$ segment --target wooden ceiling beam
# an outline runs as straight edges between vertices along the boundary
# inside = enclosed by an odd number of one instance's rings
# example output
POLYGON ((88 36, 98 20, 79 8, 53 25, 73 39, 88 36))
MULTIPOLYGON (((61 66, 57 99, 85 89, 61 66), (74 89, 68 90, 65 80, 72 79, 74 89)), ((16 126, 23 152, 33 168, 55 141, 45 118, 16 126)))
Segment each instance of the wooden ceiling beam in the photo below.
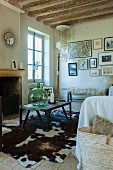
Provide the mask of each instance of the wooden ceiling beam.
POLYGON ((66 9, 65 11, 58 12, 44 15, 38 16, 36 18, 37 21, 47 21, 51 19, 59 17, 59 18, 63 16, 69 16, 71 13, 71 15, 85 12, 86 10, 86 12, 90 10, 91 11, 96 9, 98 10, 107 9, 113 6, 113 0, 109 0, 109 4, 108 2, 102 2, 93 4, 95 5, 90 5, 79 7, 75 7, 70 9, 66 9))
POLYGON ((98 10, 96 9, 92 11, 89 10, 89 12, 83 12, 81 15, 80 13, 75 15, 72 15, 67 17, 67 15, 65 18, 65 16, 58 19, 59 18, 55 19, 51 19, 50 21, 45 21, 44 24, 49 25, 58 24, 70 21, 73 21, 74 19, 74 21, 83 19, 88 18, 89 18, 93 17, 91 18, 95 17, 107 15, 113 13, 113 7, 109 8, 109 12, 106 8, 106 11, 105 9, 101 10, 96 11, 98 10))
POLYGON ((45 5, 49 5, 53 4, 53 6, 55 2, 56 3, 58 4, 59 3, 71 1, 72 0, 38 0, 40 1, 29 2, 31 3, 27 3, 21 7, 23 8, 21 9, 25 10, 29 8, 36 7, 40 7, 45 5))
POLYGON ((68 25, 72 25, 78 23, 86 22, 98 19, 108 18, 109 17, 113 17, 113 0, 4 0, 17 7, 21 9, 26 10, 27 14, 32 17, 33 16, 34 17, 35 16, 37 21, 42 21, 44 24, 49 25, 53 28, 59 25, 65 24, 68 25))
POLYGON ((56 26, 64 24, 65 25, 72 25, 80 23, 88 22, 96 20, 108 18, 113 17, 113 12, 110 12, 112 13, 100 15, 87 17, 85 18, 81 18, 77 19, 73 20, 75 19, 66 21, 59 23, 61 22, 57 23, 51 23, 50 26, 51 28, 55 28, 56 26))
MULTIPOLYGON (((49 7, 46 7, 42 9, 33 10, 32 12, 32 10, 28 12, 29 17, 30 16, 34 16, 36 14, 49 13, 55 11, 59 11, 64 10, 68 8, 79 6, 87 5, 88 4, 92 4, 98 2, 100 2, 100 0, 77 0, 76 1, 74 0, 72 1, 63 3, 59 5, 58 3, 58 5, 54 5, 49 7)), ((102 1, 107 1, 105 0, 101 0, 102 1)))

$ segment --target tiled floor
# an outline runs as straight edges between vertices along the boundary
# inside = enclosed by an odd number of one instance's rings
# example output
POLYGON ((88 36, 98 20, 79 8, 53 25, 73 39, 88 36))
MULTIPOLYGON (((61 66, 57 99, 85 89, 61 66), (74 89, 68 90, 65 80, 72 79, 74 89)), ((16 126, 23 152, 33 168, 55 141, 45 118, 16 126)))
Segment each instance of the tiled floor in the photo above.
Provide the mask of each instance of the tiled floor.
MULTIPOLYGON (((20 163, 10 156, 10 155, 2 153, 1 151, 0 154, 0 170, 77 170, 77 164, 78 162, 75 155, 71 152, 70 152, 68 156, 63 163, 53 163, 49 161, 45 160, 43 160, 38 163, 34 165, 30 168, 24 168, 24 167, 20 165, 20 163)), ((17 118, 19 116, 16 114, 12 114, 14 115, 4 116, 4 120, 11 119, 9 120, 17 118)), ((19 122, 19 119, 18 120, 19 122)))
POLYGON ((49 161, 43 160, 41 162, 34 165, 30 168, 25 168, 20 165, 18 161, 17 161, 9 155, 3 154, 5 153, 0 152, 0 170, 77 170, 76 165, 77 167, 77 160, 74 155, 70 153, 68 157, 65 159, 64 163, 53 163, 49 161))

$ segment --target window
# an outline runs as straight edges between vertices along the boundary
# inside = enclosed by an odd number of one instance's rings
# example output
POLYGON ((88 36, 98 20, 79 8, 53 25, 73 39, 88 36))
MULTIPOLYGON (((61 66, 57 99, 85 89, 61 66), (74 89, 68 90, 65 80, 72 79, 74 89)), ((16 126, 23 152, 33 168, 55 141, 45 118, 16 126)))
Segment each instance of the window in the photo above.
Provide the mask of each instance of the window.
POLYGON ((31 82, 42 82, 43 80, 43 48, 44 50, 43 46, 44 42, 43 44, 43 36, 41 36, 35 33, 31 32, 29 32, 28 35, 28 81, 31 82))

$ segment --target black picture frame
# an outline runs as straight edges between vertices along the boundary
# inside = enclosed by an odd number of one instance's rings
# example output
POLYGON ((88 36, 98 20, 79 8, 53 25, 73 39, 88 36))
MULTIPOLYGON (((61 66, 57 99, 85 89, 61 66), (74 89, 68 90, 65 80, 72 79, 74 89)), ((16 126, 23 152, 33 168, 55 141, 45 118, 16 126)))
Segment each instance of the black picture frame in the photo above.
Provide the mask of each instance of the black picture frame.
POLYGON ((77 63, 68 63, 68 70, 69 76, 77 76, 77 63))
POLYGON ((104 39, 104 51, 113 51, 113 37, 107 37, 105 38, 104 39))
POLYGON ((89 67, 92 68, 97 68, 97 58, 90 58, 89 61, 89 67))
POLYGON ((76 58, 80 58, 91 57, 92 55, 92 40, 83 40, 85 41, 70 42, 69 45, 68 51, 70 55, 70 57, 71 59, 76 58))

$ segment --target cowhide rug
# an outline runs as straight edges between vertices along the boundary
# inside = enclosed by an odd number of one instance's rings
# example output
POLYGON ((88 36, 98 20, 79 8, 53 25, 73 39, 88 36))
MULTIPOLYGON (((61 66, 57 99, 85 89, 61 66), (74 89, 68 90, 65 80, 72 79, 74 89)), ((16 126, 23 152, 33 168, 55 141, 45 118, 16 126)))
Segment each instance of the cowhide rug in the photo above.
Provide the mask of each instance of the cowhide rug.
POLYGON ((55 111, 50 115, 52 115, 50 119, 50 126, 51 128, 49 132, 46 132, 42 129, 44 128, 46 120, 46 116, 42 114, 43 122, 43 128, 42 127, 39 122, 38 117, 32 115, 27 122, 23 131, 20 127, 20 126, 15 125, 13 121, 12 124, 5 120, 5 124, 3 126, 3 152, 9 154, 20 162, 20 164, 27 168, 44 159, 51 161, 61 163, 59 162, 63 162, 66 157, 74 147, 75 150, 76 142, 76 136, 78 121, 78 116, 77 118, 75 114, 72 114, 73 116, 72 120, 67 120, 64 115, 62 111, 55 111))

